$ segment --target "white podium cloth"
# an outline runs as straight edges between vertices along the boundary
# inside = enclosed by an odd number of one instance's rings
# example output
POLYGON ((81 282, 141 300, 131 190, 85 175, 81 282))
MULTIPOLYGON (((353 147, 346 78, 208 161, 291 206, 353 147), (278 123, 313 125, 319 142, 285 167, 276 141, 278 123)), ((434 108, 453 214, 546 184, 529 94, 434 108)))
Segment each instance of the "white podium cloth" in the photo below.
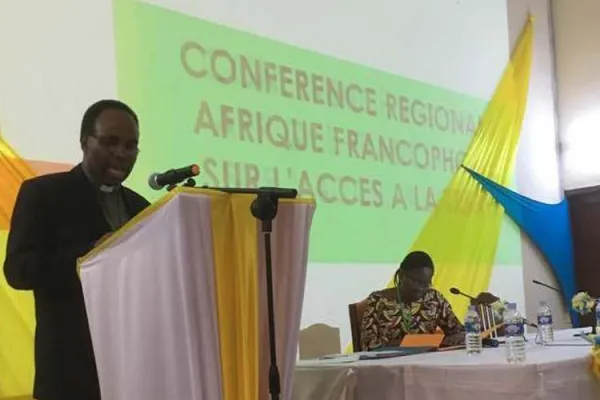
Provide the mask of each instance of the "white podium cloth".
MULTIPOLYGON (((227 240, 232 247, 246 240, 242 237, 222 230, 219 224, 227 222, 215 219, 214 202, 230 201, 233 196, 211 193, 186 191, 170 197, 127 225, 111 239, 81 262, 80 272, 103 398, 109 400, 143 399, 148 400, 224 400, 265 398, 269 352, 265 303, 263 242, 257 221, 245 222, 254 228, 256 252, 257 278, 242 276, 237 284, 250 285, 258 279, 258 299, 236 299, 233 289, 229 294, 240 316, 240 332, 223 332, 219 325, 233 308, 225 309, 218 299, 217 290, 228 290, 228 282, 219 282, 220 267, 235 270, 237 263, 219 266, 214 232, 221 229, 221 241, 227 240), (247 346, 257 348, 255 358, 240 356, 247 367, 239 366, 242 374, 226 377, 236 372, 223 367, 226 356, 230 365, 235 365, 231 358, 239 348, 223 348, 244 335, 243 326, 250 326, 243 319, 245 302, 250 308, 254 302, 259 306, 257 334, 245 339, 257 341, 247 346), (244 368, 258 371, 244 384, 244 368), (230 386, 233 379, 244 385, 245 389, 230 386)), ((293 204, 281 203, 273 228, 273 253, 277 346, 284 398, 291 399, 307 260, 308 234, 315 204, 293 204)), ((253 218, 248 207, 243 218, 253 218)), ((227 215, 233 215, 230 206, 226 206, 227 215)), ((249 205, 247 198, 239 204, 249 205)))

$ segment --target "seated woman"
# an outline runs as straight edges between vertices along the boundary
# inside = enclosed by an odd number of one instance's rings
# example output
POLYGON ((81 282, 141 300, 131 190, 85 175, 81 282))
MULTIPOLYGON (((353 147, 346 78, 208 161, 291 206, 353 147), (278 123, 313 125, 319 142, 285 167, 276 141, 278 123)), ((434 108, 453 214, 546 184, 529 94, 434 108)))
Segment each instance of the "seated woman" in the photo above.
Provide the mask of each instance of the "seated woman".
POLYGON ((363 351, 373 350, 382 347, 399 345, 406 334, 427 333, 434 334, 439 326, 445 335, 442 346, 464 345, 464 328, 454 313, 449 303, 442 294, 431 287, 434 270, 434 265, 430 256, 426 252, 416 251, 408 254, 401 263, 394 276, 395 287, 372 293, 368 298, 361 325, 361 346, 363 351))

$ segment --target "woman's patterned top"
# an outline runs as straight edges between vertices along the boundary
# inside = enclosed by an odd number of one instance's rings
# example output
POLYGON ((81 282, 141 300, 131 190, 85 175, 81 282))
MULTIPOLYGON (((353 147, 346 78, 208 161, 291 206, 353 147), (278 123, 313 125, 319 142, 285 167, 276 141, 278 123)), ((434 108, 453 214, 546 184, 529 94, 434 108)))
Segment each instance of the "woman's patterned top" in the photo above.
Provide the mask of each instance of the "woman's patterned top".
POLYGON ((448 336, 464 331, 464 328, 454 313, 449 303, 441 293, 434 289, 429 289, 421 299, 413 302, 408 306, 398 302, 395 289, 386 290, 372 293, 367 299, 367 303, 361 325, 361 347, 363 351, 371 350, 391 344, 398 345, 402 338, 408 333, 435 333, 438 327, 448 336))

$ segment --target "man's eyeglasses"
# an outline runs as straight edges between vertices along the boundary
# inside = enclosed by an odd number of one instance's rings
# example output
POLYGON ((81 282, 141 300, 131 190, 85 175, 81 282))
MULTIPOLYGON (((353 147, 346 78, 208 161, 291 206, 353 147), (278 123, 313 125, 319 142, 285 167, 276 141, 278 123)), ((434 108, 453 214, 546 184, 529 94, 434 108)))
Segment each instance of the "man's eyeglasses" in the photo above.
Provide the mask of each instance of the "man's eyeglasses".
POLYGON ((99 146, 106 150, 114 153, 120 150, 125 154, 133 156, 137 155, 140 151, 137 141, 131 141, 123 143, 118 137, 114 136, 105 136, 97 137, 99 136, 90 135, 90 137, 94 138, 97 142, 99 146))

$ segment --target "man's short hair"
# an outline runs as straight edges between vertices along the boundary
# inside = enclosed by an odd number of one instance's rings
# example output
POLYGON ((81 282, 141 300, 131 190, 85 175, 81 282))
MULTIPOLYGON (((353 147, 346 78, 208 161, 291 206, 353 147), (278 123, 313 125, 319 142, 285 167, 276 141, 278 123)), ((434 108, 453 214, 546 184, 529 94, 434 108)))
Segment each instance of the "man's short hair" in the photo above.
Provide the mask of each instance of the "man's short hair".
POLYGON ((80 134, 80 142, 83 143, 87 137, 92 136, 95 132, 96 121, 103 111, 111 109, 121 110, 127 112, 135 121, 137 126, 139 126, 138 118, 135 112, 126 104, 117 100, 105 99, 107 100, 101 100, 91 105, 85 112, 82 120, 80 134))

